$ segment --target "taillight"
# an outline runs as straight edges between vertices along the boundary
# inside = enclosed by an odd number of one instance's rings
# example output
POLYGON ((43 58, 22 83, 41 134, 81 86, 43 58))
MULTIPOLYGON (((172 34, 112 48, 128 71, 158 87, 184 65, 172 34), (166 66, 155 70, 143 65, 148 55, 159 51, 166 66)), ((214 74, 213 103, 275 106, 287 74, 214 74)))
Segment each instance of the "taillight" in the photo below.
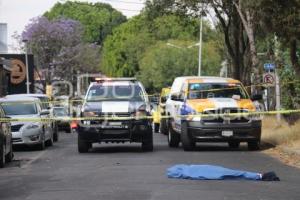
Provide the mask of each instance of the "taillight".
POLYGON ((71 129, 77 129, 78 127, 78 125, 76 121, 72 121, 70 125, 71 129))

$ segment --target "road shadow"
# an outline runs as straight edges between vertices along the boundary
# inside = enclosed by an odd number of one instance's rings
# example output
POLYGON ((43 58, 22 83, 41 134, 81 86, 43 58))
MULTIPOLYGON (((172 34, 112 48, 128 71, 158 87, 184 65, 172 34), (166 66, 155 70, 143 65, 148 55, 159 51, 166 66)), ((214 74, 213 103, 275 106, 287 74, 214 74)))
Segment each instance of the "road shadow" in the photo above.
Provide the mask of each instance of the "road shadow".
POLYGON ((109 145, 105 144, 101 146, 101 144, 96 144, 98 145, 92 146, 94 147, 89 150, 89 153, 124 153, 146 153, 142 151, 141 145, 137 145, 135 144, 131 146, 127 144, 109 145))

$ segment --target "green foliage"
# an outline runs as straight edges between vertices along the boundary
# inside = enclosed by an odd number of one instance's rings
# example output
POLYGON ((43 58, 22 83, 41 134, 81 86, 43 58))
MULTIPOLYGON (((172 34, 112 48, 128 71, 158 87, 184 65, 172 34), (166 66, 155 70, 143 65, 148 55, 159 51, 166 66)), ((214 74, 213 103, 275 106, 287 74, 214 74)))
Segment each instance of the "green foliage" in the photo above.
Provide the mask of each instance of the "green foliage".
MULTIPOLYGON (((159 91, 163 87, 170 86, 172 83, 175 77, 180 76, 193 75, 197 75, 198 71, 198 48, 185 48, 181 49, 167 46, 165 42, 157 42, 156 44, 148 48, 140 62, 141 69, 137 77, 144 83, 145 87, 151 91, 159 91)), ((202 75, 210 75, 214 76, 219 74, 220 69, 221 57, 218 53, 216 46, 212 42, 204 43, 203 51, 202 70, 202 75)), ((187 46, 194 43, 191 41, 183 41, 175 40, 171 43, 180 46, 187 46)))
MULTIPOLYGON (((177 76, 197 74, 198 58, 198 47, 188 50, 169 47, 166 45, 171 39, 177 44, 181 44, 185 47, 197 43, 199 36, 199 20, 196 18, 191 18, 174 15, 164 15, 150 20, 146 15, 142 14, 131 19, 127 22, 114 29, 113 34, 106 39, 104 43, 102 56, 101 71, 110 76, 136 76, 137 74, 141 78, 148 88, 158 90, 162 86, 168 85, 173 78, 177 76), (147 82, 147 74, 151 72, 156 82, 154 86, 153 83, 147 82), (175 65, 175 71, 171 66, 175 65), (162 75, 157 75, 157 73, 162 73, 162 75)), ((203 57, 204 74, 217 75, 223 54, 222 40, 222 36, 215 30, 211 28, 208 22, 204 21, 203 25, 204 33, 203 38, 204 42, 203 57)))
POLYGON ((84 40, 87 42, 89 42, 101 44, 107 35, 111 34, 113 28, 117 26, 126 21, 126 17, 116 10, 112 8, 109 4, 97 3, 94 4, 85 2, 74 2, 68 1, 65 3, 56 3, 54 7, 48 12, 44 14, 48 19, 52 20, 63 17, 73 19, 79 21, 85 27, 84 40))
POLYGON ((106 75, 119 77, 124 76, 134 76, 139 69, 138 62, 146 48, 154 42, 150 34, 146 30, 143 16, 139 16, 133 18, 126 23, 122 24, 114 30, 112 35, 108 36, 104 43, 102 58, 101 69, 106 75))

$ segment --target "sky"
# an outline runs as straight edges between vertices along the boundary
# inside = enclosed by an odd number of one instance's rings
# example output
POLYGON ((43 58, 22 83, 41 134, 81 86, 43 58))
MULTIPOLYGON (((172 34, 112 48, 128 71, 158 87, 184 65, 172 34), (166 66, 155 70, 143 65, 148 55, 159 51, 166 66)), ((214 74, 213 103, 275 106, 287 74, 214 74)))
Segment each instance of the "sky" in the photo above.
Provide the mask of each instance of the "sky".
MULTIPOLYGON (((8 41, 9 51, 12 51, 13 46, 17 46, 16 42, 13 40, 12 35, 16 32, 20 34, 24 30, 25 26, 29 23, 32 18, 40 16, 45 12, 51 9, 52 5, 53 7, 56 2, 65 2, 65 0, 0 0, 0 23, 8 23, 8 41)), ((140 10, 143 8, 145 0, 86 0, 82 2, 99 2, 108 3, 128 17, 131 17, 135 15, 139 14, 140 10)))

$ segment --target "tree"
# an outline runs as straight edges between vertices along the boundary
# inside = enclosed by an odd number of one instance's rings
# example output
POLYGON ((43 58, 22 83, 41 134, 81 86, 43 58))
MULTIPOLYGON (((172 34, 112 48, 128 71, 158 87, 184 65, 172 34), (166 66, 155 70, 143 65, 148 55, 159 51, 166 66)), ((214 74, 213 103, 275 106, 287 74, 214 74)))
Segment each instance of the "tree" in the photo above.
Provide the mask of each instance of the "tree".
MULTIPOLYGON (((189 75, 196 75, 198 71, 198 48, 180 48, 182 49, 167 46, 165 42, 159 41, 154 45, 149 47, 145 52, 142 58, 139 63, 140 65, 140 72, 138 73, 138 77, 144 84, 147 89, 154 92, 158 92, 162 88, 171 85, 175 77, 189 75)), ((202 73, 204 75, 208 75, 215 76, 219 74, 220 70, 220 65, 222 58, 218 52, 217 47, 213 40, 208 42, 204 43, 203 50, 202 73)), ((172 44, 175 44, 182 47, 187 46, 193 44, 193 41, 189 41, 171 40, 172 44)))
MULTIPOLYGON (((104 43, 101 68, 102 72, 110 76, 135 76, 141 69, 141 63, 140 61, 148 51, 150 46, 154 45, 161 40, 162 44, 166 45, 169 40, 182 40, 186 41, 191 40, 197 42, 199 35, 199 21, 194 18, 189 18, 185 16, 179 16, 168 14, 150 19, 146 14, 142 13, 142 14, 131 19, 114 30, 112 35, 107 37, 104 43)), ((222 57, 222 48, 218 48, 222 45, 217 45, 220 40, 217 31, 212 29, 207 21, 204 21, 205 32, 203 37, 204 42, 211 41, 216 41, 214 47, 217 53, 222 57)))
MULTIPOLYGON (((215 12, 215 16, 218 20, 216 27, 221 29, 223 33, 224 42, 227 48, 227 55, 229 56, 232 67, 231 71, 234 78, 241 80, 246 84, 250 84, 250 75, 249 71, 258 71, 256 69, 258 64, 257 61, 255 43, 251 42, 254 40, 254 36, 250 30, 255 30, 248 27, 248 23, 250 20, 244 26, 241 17, 244 17, 244 8, 238 7, 239 11, 234 3, 238 1, 226 0, 184 0, 180 1, 176 0, 164 0, 160 1, 156 0, 148 0, 146 10, 148 14, 155 13, 174 13, 181 16, 198 17, 213 10, 215 12), (249 30, 248 32, 250 36, 251 43, 245 30, 245 26, 249 30), (249 65, 249 58, 251 58, 252 64, 250 61, 250 68, 249 65), (241 15, 239 14, 241 10, 241 15)), ((253 22, 252 18, 250 22, 253 22)))
POLYGON ((32 52, 35 56, 37 67, 43 71, 45 76, 46 84, 50 84, 54 77, 65 80, 72 81, 76 75, 78 71, 95 71, 95 66, 99 65, 100 59, 99 46, 84 44, 82 40, 83 29, 79 21, 68 19, 59 19, 51 21, 44 17, 40 17, 32 20, 30 24, 26 26, 26 27, 22 34, 22 39, 28 40, 28 45, 32 52))
POLYGON ((49 20, 55 20, 61 18, 67 18, 79 21, 83 25, 84 29, 84 41, 92 43, 102 44, 107 35, 111 34, 114 27, 116 27, 122 23, 126 21, 126 17, 121 13, 110 6, 109 4, 99 3, 91 4, 93 3, 68 1, 64 3, 56 3, 52 9, 44 14, 49 20))
MULTIPOLYGON (((41 69, 45 69, 49 71, 52 63, 54 59, 60 52, 62 48, 71 48, 75 46, 81 42, 82 27, 79 22, 73 20, 67 19, 60 19, 50 22, 47 18, 43 17, 39 17, 32 20, 30 24, 26 26, 26 27, 22 34, 22 40, 28 40, 28 45, 31 50, 35 56, 38 65, 41 69)), ((51 78, 51 74, 46 72, 46 82, 50 84, 51 78)))

